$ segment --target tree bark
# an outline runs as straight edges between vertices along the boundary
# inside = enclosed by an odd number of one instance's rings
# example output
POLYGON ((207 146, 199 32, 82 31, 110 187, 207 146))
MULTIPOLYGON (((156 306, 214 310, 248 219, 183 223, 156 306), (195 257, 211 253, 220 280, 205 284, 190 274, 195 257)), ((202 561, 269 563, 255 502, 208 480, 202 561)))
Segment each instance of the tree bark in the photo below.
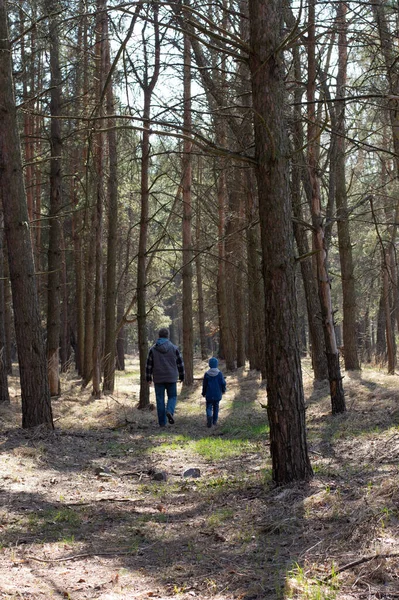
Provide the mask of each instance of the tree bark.
MULTIPOLYGON (((74 172, 80 175, 73 179, 71 194, 74 211, 72 217, 72 236, 74 252, 75 287, 75 302, 76 334, 75 363, 78 374, 85 378, 85 283, 84 279, 85 269, 84 240, 82 240, 84 231, 82 213, 79 209, 79 176, 84 179, 84 172, 81 165, 86 165, 88 156, 86 140, 83 140, 83 136, 79 136, 79 145, 74 149, 73 162, 74 172)), ((83 62, 83 68, 77 72, 76 85, 76 96, 87 98, 88 76, 88 44, 87 17, 85 14, 79 23, 78 36, 78 46, 81 50, 80 58, 83 62)), ((78 107, 85 113, 85 102, 78 102, 78 107)), ((83 0, 81 0, 80 9, 84 15, 83 0)))
POLYGON ((4 250, 3 246, 4 230, 4 218, 1 204, 0 206, 0 404, 9 403, 10 401, 8 386, 7 369, 7 354, 6 347, 5 324, 5 302, 4 289, 5 285, 4 270, 4 250))
POLYGON ((282 51, 278 51, 282 38, 282 0, 251 0, 250 5, 250 64, 255 122, 255 143, 265 295, 265 339, 273 342, 266 345, 267 406, 270 428, 270 441, 273 469, 273 480, 279 485, 296 480, 307 480, 313 475, 307 450, 304 400, 297 326, 291 205, 289 195, 289 168, 287 154, 286 122, 284 118, 285 96, 282 51))
POLYGON ((392 297, 391 280, 392 282, 390 263, 390 253, 389 249, 385 249, 383 255, 383 266, 382 270, 383 278, 383 287, 384 309, 385 316, 386 336, 388 367, 388 374, 392 375, 395 373, 396 361, 396 353, 394 335, 394 329, 391 316, 393 311, 391 309, 392 301, 392 297))
MULTIPOLYGON (((219 159, 219 168, 217 186, 218 208, 218 265, 217 294, 219 321, 219 356, 225 359, 226 371, 233 371, 236 369, 234 345, 233 346, 232 324, 229 322, 227 308, 226 267, 225 240, 226 204, 226 178, 225 159, 219 159)), ((221 131, 219 129, 219 140, 223 139, 223 125, 220 123, 221 131)))
POLYGON ((93 155, 95 175, 95 181, 94 185, 95 195, 93 221, 95 236, 95 281, 94 314, 93 361, 92 396, 97 399, 101 397, 102 351, 103 331, 103 252, 102 248, 103 238, 103 215, 104 193, 104 169, 105 155, 104 148, 105 134, 101 130, 103 126, 104 108, 102 104, 102 95, 105 83, 105 65, 107 30, 106 0, 98 0, 97 4, 96 43, 96 96, 97 108, 96 115, 100 117, 95 124, 93 155))
POLYGON ((149 387, 146 381, 146 363, 148 350, 147 329, 146 298, 147 272, 146 268, 149 210, 149 175, 150 153, 150 123, 152 94, 159 76, 160 66, 160 39, 158 17, 158 6, 154 4, 153 9, 155 45, 154 67, 151 78, 148 69, 147 62, 143 80, 139 78, 144 96, 143 119, 141 172, 141 199, 140 228, 137 271, 137 319, 138 341, 140 368, 140 392, 138 408, 143 409, 149 406, 149 387))
POLYGON ((22 405, 22 426, 26 428, 41 425, 53 428, 53 423, 49 388, 48 384, 46 355, 40 318, 28 213, 23 178, 20 144, 17 125, 15 101, 13 91, 13 83, 10 45, 8 36, 6 4, 4 0, 0 0, 0 90, 2 90, 2 110, 0 114, 0 196, 3 206, 13 300, 15 327, 19 361, 22 405))
MULTIPOLYGON (((312 194, 309 179, 306 172, 306 165, 303 159, 304 136, 302 120, 302 111, 301 107, 303 92, 303 86, 297 84, 294 91, 293 128, 293 142, 294 158, 291 169, 291 189, 294 221, 293 222, 293 229, 299 257, 309 257, 310 253, 308 234, 303 224, 304 218, 302 207, 301 182, 306 196, 310 205, 312 194)), ((321 318, 321 310, 316 276, 314 272, 311 258, 300 259, 300 267, 305 295, 311 355, 315 381, 328 380, 328 370, 323 328, 321 318)), ((293 49, 293 65, 295 81, 302 82, 302 74, 299 49, 296 45, 293 49)), ((289 6, 285 13, 286 22, 291 29, 295 26, 295 18, 289 6)))
POLYGON ((225 268, 226 278, 225 284, 226 290, 227 317, 233 343, 235 366, 239 368, 245 365, 245 345, 244 341, 245 319, 246 312, 244 304, 243 285, 243 275, 244 267, 243 262, 244 250, 242 229, 243 219, 243 201, 244 193, 241 169, 239 165, 235 165, 227 171, 228 207, 228 214, 225 241, 225 256, 226 264, 225 268))
POLYGON ((61 284, 62 306, 61 311, 60 344, 60 356, 61 372, 65 373, 68 371, 71 352, 71 329, 69 319, 68 292, 67 267, 67 262, 64 230, 61 226, 61 284))
MULTIPOLYGON (((322 381, 328 379, 328 371, 323 328, 321 318, 321 310, 318 292, 317 283, 314 276, 312 262, 309 258, 305 260, 300 260, 300 267, 304 287, 311 348, 311 355, 315 381, 322 381)), ((305 257, 310 254, 310 250, 307 235, 304 227, 300 224, 303 220, 300 197, 300 176, 297 165, 294 165, 292 169, 292 190, 294 222, 294 233, 299 256, 305 257)))
MULTIPOLYGON (((4 235, 4 241, 3 248, 4 252, 3 257, 4 279, 4 305, 5 315, 4 319, 5 329, 5 357, 7 372, 8 376, 13 374, 12 361, 12 340, 13 336, 12 313, 12 299, 8 256, 6 240, 4 235)), ((3 224, 4 222, 4 214, 3 216, 3 224)))
MULTIPOLYGON (((115 378, 116 331, 116 273, 118 230, 118 193, 117 170, 117 141, 115 127, 115 120, 112 116, 115 110, 112 80, 108 86, 107 92, 108 138, 109 171, 108 182, 108 227, 106 291, 105 322, 104 363, 104 378, 103 389, 106 394, 114 392, 115 378)), ((106 25, 107 35, 105 50, 106 54, 105 61, 107 72, 110 72, 110 46, 107 23, 106 25)))
POLYGON ((129 269, 131 249, 131 233, 133 226, 133 214, 130 206, 128 209, 128 219, 129 227, 126 239, 126 251, 124 255, 122 251, 123 247, 122 240, 120 240, 119 276, 119 280, 117 302, 117 321, 118 325, 117 342, 117 370, 125 370, 125 337, 126 333, 124 324, 120 325, 123 321, 125 314, 126 294, 128 287, 129 269))
POLYGON ((83 380, 82 383, 83 387, 87 386, 91 380, 93 373, 93 357, 94 335, 94 312, 95 280, 95 212, 96 208, 91 207, 86 210, 88 216, 85 218, 90 219, 90 227, 86 229, 86 247, 85 270, 85 288, 84 319, 84 325, 85 329, 84 334, 83 380))
POLYGON ((204 302, 201 257, 200 251, 201 243, 201 204, 199 199, 196 208, 196 236, 195 240, 196 248, 195 262, 196 268, 197 295, 198 301, 198 322, 200 337, 201 359, 206 360, 208 355, 207 348, 204 302))
POLYGON ((62 206, 62 175, 61 171, 62 165, 61 108, 61 76, 59 60, 59 31, 55 19, 51 14, 54 9, 54 3, 46 1, 46 10, 49 16, 50 66, 51 78, 50 83, 51 89, 50 112, 51 116, 50 151, 51 155, 50 164, 50 199, 49 222, 48 269, 47 294, 47 353, 49 386, 51 396, 59 396, 61 392, 59 363, 60 364, 59 346, 60 342, 61 316, 60 276, 61 266, 61 229, 60 214, 62 206))
POLYGON ((143 115, 144 121, 142 139, 141 178, 141 202, 140 227, 137 272, 137 319, 138 341, 140 368, 140 387, 139 408, 143 409, 149 406, 149 387, 146 381, 145 368, 148 350, 147 331, 146 298, 146 260, 148 229, 149 207, 149 193, 148 188, 149 172, 150 136, 150 112, 151 94, 149 90, 144 90, 144 110, 143 115))
MULTIPOLYGON (((263 279, 259 257, 260 237, 259 226, 255 224, 249 225, 246 233, 247 243, 248 294, 249 298, 248 302, 249 306, 248 314, 249 348, 248 352, 250 369, 255 369, 261 372, 262 377, 264 380, 266 376, 265 363, 265 349, 266 343, 265 339, 264 306, 265 301, 263 287, 263 279)), ((253 196, 249 191, 248 196, 253 196)), ((252 212, 249 206, 246 208, 252 212)))
POLYGON ((320 188, 317 171, 318 166, 316 145, 319 134, 315 111, 316 70, 315 47, 315 0, 311 0, 309 7, 308 44, 308 82, 307 89, 308 111, 308 168, 312 191, 312 198, 311 205, 313 232, 313 245, 316 252, 315 257, 317 266, 318 288, 319 294, 329 376, 331 402, 333 414, 340 413, 346 410, 344 393, 340 371, 338 351, 335 334, 330 285, 327 263, 327 253, 321 209, 321 203, 320 188))
MULTIPOLYGON (((395 156, 395 165, 396 177, 399 176, 399 103, 398 97, 399 91, 399 75, 396 67, 397 57, 397 50, 393 42, 393 33, 389 27, 386 14, 387 5, 381 0, 377 0, 371 5, 380 40, 381 49, 386 71, 386 78, 389 90, 389 116, 392 134, 392 139, 395 156)), ((398 306, 394 305, 391 310, 393 299, 399 302, 399 295, 397 290, 390 290, 392 284, 396 289, 399 283, 397 277, 393 278, 393 274, 396 270, 393 259, 389 256, 395 247, 397 234, 399 215, 399 200, 396 205, 393 221, 393 225, 389 227, 390 249, 384 247, 383 254, 383 282, 386 322, 386 336, 388 363, 388 373, 394 373, 396 364, 396 357, 395 336, 391 321, 391 314, 399 314, 398 306)))
POLYGON ((339 32, 338 36, 338 58, 337 91, 336 97, 339 101, 336 105, 336 142, 335 165, 336 179, 335 196, 337 215, 337 226, 343 300, 343 331, 344 361, 346 370, 359 370, 360 368, 357 345, 357 329, 356 325, 357 313, 356 293, 351 241, 348 214, 345 163, 345 103, 344 99, 347 75, 347 23, 346 19, 347 7, 346 2, 340 1, 337 10, 339 32))
POLYGON ((384 288, 382 284, 379 303, 379 307, 377 315, 377 322, 376 343, 375 352, 376 360, 377 364, 382 365, 386 360, 387 351, 386 334, 386 329, 385 325, 386 319, 385 311, 384 288))
POLYGON ((192 233, 191 229, 192 217, 192 198, 191 194, 192 176, 192 162, 191 153, 192 149, 191 134, 192 125, 191 106, 191 45, 188 37, 184 35, 183 100, 184 106, 183 125, 185 136, 183 144, 183 158, 182 162, 183 180, 183 191, 182 195, 183 203, 182 238, 183 249, 182 254, 182 310, 183 332, 183 359, 185 367, 185 373, 184 386, 193 385, 193 303, 192 298, 193 294, 192 283, 192 233))

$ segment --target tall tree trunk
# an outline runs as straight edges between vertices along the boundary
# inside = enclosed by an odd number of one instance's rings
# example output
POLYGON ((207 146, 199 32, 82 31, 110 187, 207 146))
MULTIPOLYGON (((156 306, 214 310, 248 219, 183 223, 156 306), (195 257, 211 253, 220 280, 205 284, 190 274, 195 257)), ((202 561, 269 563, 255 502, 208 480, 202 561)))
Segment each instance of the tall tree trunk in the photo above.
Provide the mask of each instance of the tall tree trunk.
MULTIPOLYGON (((395 156, 395 165, 396 177, 399 177, 399 76, 396 64, 397 60, 397 48, 394 42, 394 32, 389 28, 386 12, 389 5, 381 0, 377 0, 371 4, 380 40, 381 49, 386 71, 385 75, 389 90, 388 110, 392 134, 392 139, 395 156)), ((383 282, 386 318, 386 326, 388 361, 388 373, 394 373, 396 361, 395 335, 390 322, 390 316, 395 314, 399 315, 399 309, 396 303, 389 311, 388 308, 393 300, 397 303, 399 299, 399 294, 397 289, 388 294, 388 289, 392 284, 396 289, 398 284, 394 259, 388 255, 395 249, 399 217, 399 199, 396 206, 392 225, 389 229, 390 237, 390 250, 384 248, 383 282)))
POLYGON ((61 289, 62 299, 61 320, 60 343, 60 357, 61 371, 64 373, 68 371, 69 365, 71 342, 71 332, 69 320, 68 299, 67 267, 67 262, 64 231, 61 226, 61 262, 62 260, 61 269, 61 289))
MULTIPOLYGON (((4 307, 5 315, 4 319, 5 329, 5 357, 7 372, 8 376, 13 374, 12 363, 12 340, 13 336, 12 315, 12 299, 9 266, 7 247, 7 243, 4 243, 3 265, 4 271, 4 307)), ((6 242, 5 238, 2 239, 6 242)))
POLYGON ((104 147, 105 135, 102 131, 104 111, 102 103, 102 95, 105 83, 106 71, 105 59, 106 55, 107 26, 106 0, 98 0, 98 8, 96 30, 96 72, 97 88, 96 93, 97 109, 96 114, 101 118, 96 121, 93 143, 93 156, 95 175, 95 204, 94 211, 95 249, 95 283, 94 316, 93 363, 92 396, 97 399, 101 397, 102 348, 103 334, 103 256, 102 248, 103 236, 104 175, 104 166, 105 156, 104 147))
POLYGON ((60 380, 59 355, 61 313, 60 279, 61 263, 61 229, 60 214, 62 206, 62 179, 61 168, 62 162, 61 111, 61 76, 59 60, 59 33, 55 19, 51 14, 54 9, 54 3, 46 1, 46 10, 49 15, 49 24, 51 87, 51 99, 50 103, 51 123, 50 144, 51 148, 50 171, 50 199, 49 222, 48 268, 47 301, 47 355, 50 396, 58 396, 61 391, 60 380))
POLYGON ((148 231, 149 205, 148 178, 150 145, 149 141, 150 133, 150 110, 151 94, 146 90, 144 94, 144 101, 142 145, 141 174, 141 204, 140 227, 137 272, 137 316, 138 340, 140 367, 140 389, 139 408, 146 408, 149 404, 149 388, 146 381, 145 368, 148 350, 147 331, 146 298, 146 258, 148 231))
MULTIPOLYGON (((114 392, 115 378, 116 329, 116 273, 118 230, 118 194, 117 171, 117 143, 115 127, 115 119, 111 117, 115 112, 112 80, 108 85, 107 93, 108 137, 109 170, 108 183, 108 232, 107 255, 107 271, 105 321, 104 366, 104 379, 103 390, 110 393, 114 392)), ((110 44, 107 27, 106 52, 106 70, 110 72, 110 44)))
POLYGON ((0 88, 2 92, 2 109, 0 113, 0 197, 3 207, 13 299, 14 317, 19 361, 22 405, 22 426, 26 428, 41 425, 53 428, 53 423, 49 388, 48 384, 46 355, 40 318, 28 214, 22 169, 20 142, 18 134, 13 84, 11 57, 11 50, 8 36, 6 4, 4 0, 0 0, 0 88))
POLYGON ((392 375, 395 373, 396 357, 393 321, 392 317, 393 311, 391 310, 392 302, 392 288, 391 284, 392 280, 392 272, 390 263, 391 257, 389 247, 383 251, 383 266, 382 270, 383 278, 383 287, 384 309, 385 316, 386 336, 388 367, 388 374, 392 375))
POLYGON ((198 321, 200 337, 201 359, 206 360, 208 355, 207 348, 204 302, 202 274, 201 256, 200 252, 201 244, 201 204, 198 198, 196 209, 196 236, 195 240, 196 250, 195 260, 196 270, 197 294, 198 302, 198 321))
POLYGON ((83 387, 87 386, 92 379, 93 371, 94 324, 94 309, 95 287, 95 249, 95 216, 96 207, 86 208, 86 212, 89 216, 90 220, 90 226, 86 228, 86 251, 87 257, 85 261, 85 295, 84 312, 85 310, 84 323, 85 328, 84 337, 83 378, 82 383, 83 387))
MULTIPOLYGON (((291 173, 291 189, 294 220, 293 226, 299 257, 310 257, 310 249, 307 231, 303 225, 304 219, 302 207, 301 182, 305 181, 304 190, 310 205, 312 195, 308 177, 306 177, 306 166, 303 157, 304 138, 301 107, 303 92, 303 86, 297 85, 294 91, 294 102, 293 149, 295 153, 295 158, 292 162, 291 173)), ((313 268, 312 259, 300 260, 300 265, 305 295, 311 352, 312 363, 315 381, 328 380, 328 372, 323 327, 321 319, 321 310, 316 277, 313 268)), ((301 82, 302 73, 299 49, 296 45, 293 49, 293 65, 295 80, 301 82)), ((295 18, 289 6, 285 12, 286 23, 291 30, 295 27, 295 18)))
MULTIPOLYGON (((246 352, 251 369, 259 370, 265 379, 265 373, 264 298, 261 260, 259 255, 260 239, 260 233, 258 221, 258 202, 255 172, 253 167, 238 165, 241 171, 241 185, 242 193, 241 208, 243 212, 240 219, 243 227, 245 223, 246 266, 240 264, 239 269, 247 272, 248 327, 246 352)), ((237 92, 240 98, 240 105, 237 109, 240 117, 240 136, 234 140, 237 151, 246 154, 254 145, 253 113, 249 66, 245 56, 245 51, 242 51, 243 60, 237 64, 237 92)), ((249 36, 248 0, 240 0, 240 33, 241 39, 247 40, 249 36)), ((238 366, 246 356, 239 358, 240 353, 237 348, 238 366)), ((245 255, 244 249, 242 245, 239 251, 241 255, 245 255)), ((245 334, 241 331, 241 344, 245 334)), ((242 312, 243 310, 243 295, 241 295, 242 312)), ((244 283, 240 286, 244 289, 244 283)), ((243 232, 239 232, 240 237, 243 232)))
POLYGON ((160 66, 160 40, 158 16, 158 7, 155 3, 152 7, 154 20, 153 24, 154 28, 155 44, 154 68, 151 78, 148 69, 148 62, 144 76, 144 80, 139 79, 144 95, 142 146, 141 171, 141 201, 140 224, 137 271, 137 321, 140 370, 140 387, 139 408, 143 409, 149 406, 149 387, 146 381, 146 362, 148 349, 147 328, 146 299, 147 272, 146 268, 149 210, 149 175, 150 153, 150 123, 152 94, 159 76, 160 66))
POLYGON ((245 318, 243 275, 244 268, 243 259, 245 254, 241 229, 243 221, 243 185, 241 168, 234 164, 232 169, 227 173, 229 204, 225 243, 226 271, 226 283, 227 317, 233 343, 235 366, 240 367, 245 366, 245 344, 244 340, 245 318))
POLYGON ((308 84, 307 89, 308 111, 308 162, 309 174, 312 190, 312 201, 311 205, 313 232, 313 243, 316 254, 318 285, 319 294, 329 376, 331 402, 333 414, 340 413, 346 410, 344 393, 340 369, 339 356, 335 334, 330 285, 327 264, 327 251, 325 241, 321 205, 320 188, 317 171, 317 151, 316 146, 319 133, 316 120, 315 107, 316 73, 315 44, 315 0, 311 0, 309 7, 308 46, 308 84))
POLYGON ((345 164, 345 103, 344 99, 346 91, 347 67, 347 24, 346 20, 347 6, 344 1, 340 1, 337 8, 339 33, 338 46, 337 101, 339 101, 336 105, 336 148, 335 163, 336 181, 335 196, 337 215, 338 242, 340 259, 343 302, 343 331, 344 361, 346 370, 360 370, 357 345, 357 331, 356 324, 357 312, 354 270, 348 215, 345 164))
POLYGON ((7 355, 5 329, 5 301, 4 290, 5 286, 4 269, 4 250, 3 246, 4 230, 4 219, 1 204, 0 207, 0 404, 8 403, 10 402, 8 386, 7 369, 7 355))
MULTIPOLYGON (((226 272, 225 230, 226 216, 226 174, 225 159, 219 159, 219 168, 217 185, 218 207, 218 265, 217 294, 219 321, 219 338, 220 346, 219 353, 220 357, 225 359, 226 367, 227 372, 236 370, 235 355, 231 325, 228 320, 227 301, 226 272)), ((224 138, 224 134, 221 130, 219 140, 219 144, 224 138)), ((223 130, 223 124, 219 125, 223 130)))
MULTIPOLYGON (((372 198, 370 198, 370 205, 377 236, 381 247, 382 296, 380 300, 379 321, 379 341, 384 340, 389 374, 394 374, 396 363, 395 322, 394 289, 397 284, 396 270, 393 268, 395 263, 394 250, 389 238, 384 240, 381 236, 376 213, 374 207, 374 203, 372 198), (385 338, 381 337, 380 322, 381 317, 385 317, 385 338)), ((386 162, 382 159, 381 166, 381 188, 385 188, 387 167, 386 162)), ((385 207, 385 217, 388 224, 392 218, 391 211, 385 207)), ((391 233, 387 233, 392 238, 392 229, 396 228, 395 224, 391 229, 391 233)), ((380 353, 380 361, 384 354, 380 353)))
MULTIPOLYGON (((309 336, 311 344, 311 355, 315 381, 322 381, 328 379, 328 371, 323 328, 321 318, 321 311, 320 302, 318 294, 317 283, 314 277, 313 269, 311 260, 307 259, 301 259, 300 265, 305 295, 309 332, 309 336)), ((301 207, 300 180, 300 175, 297 164, 292 167, 292 190, 294 221, 294 233, 299 255, 302 257, 309 256, 310 250, 306 231, 302 225, 303 219, 301 207)))
MULTIPOLYGON (((30 110, 25 110, 23 114, 23 145, 25 166, 25 186, 28 212, 30 223, 32 223, 36 217, 33 190, 33 118, 30 110)), ((35 88, 34 83, 34 66, 35 54, 34 50, 35 30, 34 26, 31 31, 31 45, 29 53, 26 52, 26 36, 24 30, 26 26, 24 11, 21 6, 19 13, 20 19, 21 46, 22 86, 23 100, 32 109, 32 105, 28 98, 28 85, 30 85, 30 93, 33 97, 35 88), (31 57, 29 63, 27 56, 31 57)))
POLYGON ((266 377, 265 362, 265 341, 264 302, 263 280, 258 250, 260 246, 260 234, 258 225, 254 224, 248 226, 247 233, 247 256, 249 308, 248 312, 249 318, 249 354, 250 368, 260 371, 263 379, 266 377))
MULTIPOLYGON (((78 179, 74 178, 71 185, 72 206, 75 210, 72 216, 72 234, 74 253, 75 291, 76 338, 75 361, 77 371, 85 380, 85 276, 85 265, 82 210, 79 210, 79 188, 78 179)), ((81 50, 80 57, 83 63, 83 68, 77 72, 76 85, 76 96, 87 99, 88 77, 88 45, 87 18, 84 7, 84 0, 80 1, 80 10, 83 15, 78 27, 78 46, 81 50)), ((81 144, 74 150, 73 161, 74 173, 78 173, 83 180, 85 175, 80 165, 86 165, 88 157, 86 140, 80 137, 81 144)), ((78 102, 78 108, 82 108, 84 114, 85 102, 78 102)))
POLYGON ((123 321, 125 314, 126 295, 128 287, 129 269, 131 249, 131 233, 133 226, 133 211, 129 206, 128 211, 128 217, 129 227, 126 239, 126 251, 125 256, 123 256, 122 249, 122 240, 120 240, 119 276, 119 280, 117 302, 117 321, 118 325, 117 342, 117 370, 125 370, 125 327, 123 321))
POLYGON ((149 208, 149 193, 148 189, 150 142, 149 144, 150 132, 150 113, 151 93, 145 89, 144 96, 143 127, 142 142, 141 175, 141 202, 140 225, 137 271, 137 319, 138 341, 140 368, 140 387, 139 408, 144 409, 149 405, 149 387, 146 381, 145 368, 148 350, 146 303, 146 259, 148 230, 149 208))
MULTIPOLYGON (((83 225, 81 215, 81 210, 76 210, 72 216, 72 237, 74 253, 75 295, 75 303, 74 307, 76 322, 76 336, 75 359, 75 364, 77 372, 80 376, 84 376, 85 334, 85 312, 84 267, 84 257, 81 239, 83 229, 83 225)), ((78 204, 77 184, 73 181, 72 205, 77 208, 78 204)), ((77 160, 75 163, 77 169, 77 160)))
POLYGON ((280 485, 296 480, 307 480, 313 475, 308 455, 306 438, 305 409, 297 328, 292 220, 289 192, 289 170, 287 154, 286 124, 284 118, 285 95, 282 59, 282 50, 275 51, 281 47, 282 33, 282 0, 252 0, 249 5, 250 25, 250 64, 255 122, 255 151, 256 155, 265 297, 265 339, 273 342, 266 345, 267 409, 270 427, 270 441, 273 469, 273 480, 280 485))
POLYGON ((376 360, 377 364, 382 365, 386 360, 387 351, 386 334, 385 321, 386 323, 385 306, 384 286, 382 284, 379 302, 379 307, 377 315, 376 349, 375 347, 376 360))
POLYGON ((192 173, 192 162, 191 153, 192 149, 191 134, 192 123, 191 108, 191 46, 187 34, 184 38, 184 63, 183 72, 184 84, 183 97, 184 107, 183 126, 185 134, 183 145, 183 158, 182 162, 183 180, 183 207, 182 240, 183 247, 182 258, 183 265, 182 270, 182 310, 183 332, 183 357, 185 368, 185 374, 184 385, 193 385, 193 320, 192 257, 192 234, 191 230, 192 214, 192 199, 191 195, 192 173))

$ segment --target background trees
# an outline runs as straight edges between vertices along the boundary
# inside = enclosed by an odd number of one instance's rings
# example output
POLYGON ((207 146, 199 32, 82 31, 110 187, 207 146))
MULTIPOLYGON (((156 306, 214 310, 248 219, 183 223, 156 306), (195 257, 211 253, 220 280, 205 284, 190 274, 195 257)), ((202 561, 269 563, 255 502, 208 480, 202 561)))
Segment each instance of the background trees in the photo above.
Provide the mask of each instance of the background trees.
MULTIPOLYGON (((333 413, 346 409, 340 369, 359 369, 361 362, 378 361, 394 373, 399 312, 396 253, 397 211, 397 66, 394 53, 395 13, 390 4, 380 1, 370 8, 361 3, 307 4, 236 0, 207 4, 201 0, 172 3, 148 2, 124 3, 76 0, 70 4, 24 1, 8 7, 15 86, 5 73, 2 95, 16 93, 18 136, 11 142, 22 151, 23 184, 12 182, 12 198, 25 193, 29 237, 36 274, 32 299, 36 293, 39 329, 46 323, 51 394, 58 393, 58 365, 67 369, 72 355, 84 386, 93 383, 93 396, 112 391, 115 367, 123 368, 124 352, 139 352, 141 364, 141 408, 149 404, 144 368, 148 344, 162 325, 170 326, 173 342, 182 345, 190 373, 193 357, 219 354, 231 371, 247 362, 267 379, 269 411, 281 410, 287 422, 297 413, 297 431, 291 433, 302 449, 302 468, 281 475, 281 480, 309 475, 304 428, 304 412, 299 356, 298 309, 301 317, 302 350, 311 354, 316 379, 329 378, 333 413), (265 10, 264 37, 256 29, 265 10), (281 398, 293 400, 291 406, 281 406, 281 398)), ((11 333, 7 273, 0 304, 0 332, 8 369, 15 335, 21 362, 28 339, 11 333)), ((10 261, 11 283, 23 257, 10 233, 7 215, 13 206, 2 193, 6 228, 5 265, 10 261)), ((288 430, 280 431, 275 453, 281 465, 288 430)), ((14 318, 20 300, 13 291, 14 318)), ((23 297, 27 296, 26 272, 23 276, 23 297)))
MULTIPOLYGON (((45 353, 44 338, 41 328, 29 224, 26 196, 24 186, 13 86, 11 55, 8 37, 7 16, 5 2, 0 2, 0 84, 3 91, 0 124, 0 191, 4 215, 4 229, 8 249, 9 269, 13 298, 13 307, 20 371, 21 393, 23 412, 22 427, 30 427, 43 424, 53 427, 45 353)), ((4 386, 4 368, 2 368, 3 380, 4 386)))

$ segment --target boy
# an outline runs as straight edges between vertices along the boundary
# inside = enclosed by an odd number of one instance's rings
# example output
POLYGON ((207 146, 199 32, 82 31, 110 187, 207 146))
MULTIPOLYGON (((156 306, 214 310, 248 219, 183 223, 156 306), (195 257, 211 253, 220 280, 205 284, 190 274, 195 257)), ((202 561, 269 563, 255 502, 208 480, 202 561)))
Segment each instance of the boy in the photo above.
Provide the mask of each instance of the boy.
POLYGON ((218 360, 213 356, 209 361, 209 365, 210 369, 206 372, 203 379, 202 396, 206 398, 206 404, 207 426, 209 428, 217 424, 219 409, 219 404, 222 397, 226 390, 226 382, 221 371, 218 368, 218 360))

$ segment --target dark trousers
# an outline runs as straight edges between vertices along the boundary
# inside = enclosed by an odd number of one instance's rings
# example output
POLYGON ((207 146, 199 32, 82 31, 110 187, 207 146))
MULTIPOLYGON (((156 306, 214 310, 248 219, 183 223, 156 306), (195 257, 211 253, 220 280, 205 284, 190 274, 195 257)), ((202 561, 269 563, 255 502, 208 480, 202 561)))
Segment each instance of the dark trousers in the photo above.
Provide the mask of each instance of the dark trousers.
POLYGON ((220 400, 208 400, 207 398, 206 403, 206 412, 208 423, 211 422, 215 425, 217 423, 219 411, 219 406, 220 400))

